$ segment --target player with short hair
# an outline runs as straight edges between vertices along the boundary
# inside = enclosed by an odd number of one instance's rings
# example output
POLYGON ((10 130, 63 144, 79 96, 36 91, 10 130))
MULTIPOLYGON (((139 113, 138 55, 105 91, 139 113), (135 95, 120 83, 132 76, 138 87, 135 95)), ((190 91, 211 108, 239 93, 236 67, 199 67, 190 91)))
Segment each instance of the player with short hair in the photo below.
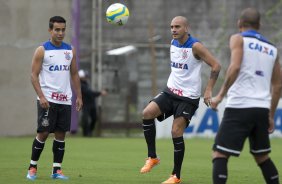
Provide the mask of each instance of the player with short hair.
POLYGON ((66 22, 64 18, 60 16, 55 16, 50 18, 49 23, 49 31, 51 38, 36 49, 32 59, 31 74, 31 81, 37 95, 37 107, 38 111, 37 126, 37 135, 32 144, 32 151, 30 165, 28 169, 27 179, 34 180, 36 179, 37 167, 37 163, 42 152, 49 133, 54 133, 53 150, 53 169, 51 177, 54 179, 68 179, 68 177, 64 176, 61 169, 61 165, 63 160, 65 149, 65 140, 66 132, 70 130, 71 116, 72 93, 70 81, 72 81, 73 86, 76 93, 76 110, 78 111, 83 107, 80 82, 77 70, 75 49, 70 45, 62 41, 64 40, 66 28, 66 22))
POLYGON ((271 150, 269 136, 274 130, 274 116, 281 92, 282 87, 280 73, 280 66, 278 56, 277 48, 262 35, 258 31, 260 27, 260 14, 255 8, 248 8, 243 10, 238 21, 238 25, 240 33, 232 35, 230 39, 231 60, 226 75, 225 80, 217 96, 212 99, 211 106, 215 110, 227 92, 227 99, 223 118, 213 146, 213 184, 225 184, 227 180, 227 163, 230 156, 239 156, 243 148, 244 142, 248 137, 250 145, 250 151, 261 170, 267 184, 279 184, 279 178, 278 171, 269 156, 271 150))
POLYGON ((209 105, 212 95, 212 90, 220 72, 220 65, 215 58, 202 43, 188 33, 188 22, 186 18, 182 16, 178 16, 173 18, 170 25, 171 29, 172 39, 170 51, 171 68, 171 72, 167 82, 167 87, 151 101, 143 111, 143 128, 148 150, 148 157, 145 164, 140 171, 142 173, 147 173, 155 166, 160 163, 160 159, 157 156, 156 151, 155 138, 156 134, 155 119, 156 117, 160 120, 173 114, 174 118, 172 128, 172 139, 174 146, 174 167, 170 177, 162 183, 181 183, 180 175, 185 149, 183 134, 198 106, 201 94, 201 68, 203 61, 211 67, 211 74, 204 93, 204 104, 209 105))

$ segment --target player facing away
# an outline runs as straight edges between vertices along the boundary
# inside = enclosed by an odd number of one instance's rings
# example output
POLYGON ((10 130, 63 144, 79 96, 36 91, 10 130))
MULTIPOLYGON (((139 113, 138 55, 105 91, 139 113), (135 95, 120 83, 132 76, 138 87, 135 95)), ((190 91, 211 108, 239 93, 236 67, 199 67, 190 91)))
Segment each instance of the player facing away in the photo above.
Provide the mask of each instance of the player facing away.
POLYGON ((180 175, 185 149, 183 134, 185 129, 189 124, 192 117, 198 107, 201 93, 201 68, 203 61, 211 67, 211 73, 204 94, 204 102, 208 107, 212 96, 212 91, 219 74, 221 66, 220 65, 212 54, 195 38, 188 33, 188 22, 186 18, 178 15, 177 17, 173 18, 170 25, 171 29, 172 38, 170 50, 171 72, 167 82, 167 87, 160 93, 147 105, 143 111, 143 129, 148 151, 148 157, 144 165, 139 172, 144 173, 150 172, 152 168, 160 163, 160 159, 157 157, 156 150, 155 136, 156 136, 155 118, 161 120, 172 115, 174 116, 171 133, 174 147, 174 167, 170 177, 162 183, 180 183, 180 175))
POLYGON ((274 129, 274 115, 280 97, 281 91, 280 65, 276 48, 262 35, 258 31, 260 27, 260 14, 255 8, 248 8, 243 10, 238 21, 238 25, 240 33, 232 35, 230 39, 231 60, 226 75, 225 80, 217 96, 212 99, 211 106, 215 110, 227 92, 227 100, 223 118, 213 146, 213 184, 225 184, 227 180, 227 164, 230 156, 239 156, 243 147, 244 142, 248 137, 250 145, 250 151, 261 170, 266 183, 269 184, 279 184, 278 171, 269 156, 271 150, 269 137, 269 133, 272 133, 274 129))
POLYGON ((64 18, 59 16, 50 17, 49 24, 49 31, 51 38, 36 49, 32 61, 31 81, 37 95, 37 107, 38 111, 37 126, 37 135, 32 144, 32 151, 30 164, 28 171, 27 178, 31 180, 35 180, 37 171, 37 163, 44 148, 44 145, 49 133, 54 133, 53 150, 53 169, 51 177, 54 179, 68 179, 68 177, 64 176, 61 169, 61 165, 63 160, 65 149, 65 138, 66 132, 70 130, 71 114, 71 104, 72 92, 70 83, 72 80, 73 88, 76 93, 76 110, 79 111, 83 105, 82 101, 80 81, 77 70, 75 50, 72 46, 64 42, 63 41, 66 29, 66 22, 64 18))

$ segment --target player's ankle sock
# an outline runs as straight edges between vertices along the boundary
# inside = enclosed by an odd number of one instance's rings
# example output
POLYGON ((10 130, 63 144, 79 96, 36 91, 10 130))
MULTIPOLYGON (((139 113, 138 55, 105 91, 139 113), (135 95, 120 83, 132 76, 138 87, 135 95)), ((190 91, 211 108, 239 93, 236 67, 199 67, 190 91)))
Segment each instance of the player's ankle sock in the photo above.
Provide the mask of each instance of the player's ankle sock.
POLYGON ((31 160, 30 163, 28 170, 30 170, 30 168, 36 168, 37 170, 37 161, 35 161, 31 160))
POLYGON ((270 158, 263 162, 264 163, 259 164, 259 168, 260 167, 263 174, 265 180, 267 184, 279 184, 279 175, 277 169, 271 159, 270 158))
POLYGON ((148 157, 155 158, 157 157, 156 152, 155 140, 156 134, 156 130, 155 123, 154 119, 150 119, 146 120, 144 118, 143 123, 143 127, 144 135, 146 140, 148 151, 148 157))
POLYGON ((65 149, 65 143, 64 141, 54 140, 53 143, 53 162, 56 163, 62 163, 64 155, 65 149))
POLYGON ((42 142, 40 141, 36 138, 35 138, 32 145, 32 152, 30 164, 29 169, 32 167, 37 168, 37 162, 39 159, 42 152, 44 148, 45 142, 42 142))
POLYGON ((184 156, 185 150, 185 145, 184 140, 182 135, 181 137, 173 138, 174 150, 174 168, 172 174, 176 174, 177 178, 181 179, 180 178, 180 176, 181 168, 184 156))
POLYGON ((57 170, 61 170, 61 164, 59 163, 53 163, 53 174, 58 172, 57 171, 57 170))
POLYGON ((227 169, 227 165, 228 159, 226 158, 217 158, 213 159, 213 184, 225 184, 227 180, 228 173, 227 169))

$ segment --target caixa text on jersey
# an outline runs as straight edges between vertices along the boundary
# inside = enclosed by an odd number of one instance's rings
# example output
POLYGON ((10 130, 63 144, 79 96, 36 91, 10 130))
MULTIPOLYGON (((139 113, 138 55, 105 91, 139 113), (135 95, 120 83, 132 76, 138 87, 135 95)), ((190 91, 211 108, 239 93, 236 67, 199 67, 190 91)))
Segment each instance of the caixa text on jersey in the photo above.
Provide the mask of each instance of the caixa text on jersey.
POLYGON ((70 65, 52 65, 49 67, 49 71, 69 71, 70 69, 70 65))

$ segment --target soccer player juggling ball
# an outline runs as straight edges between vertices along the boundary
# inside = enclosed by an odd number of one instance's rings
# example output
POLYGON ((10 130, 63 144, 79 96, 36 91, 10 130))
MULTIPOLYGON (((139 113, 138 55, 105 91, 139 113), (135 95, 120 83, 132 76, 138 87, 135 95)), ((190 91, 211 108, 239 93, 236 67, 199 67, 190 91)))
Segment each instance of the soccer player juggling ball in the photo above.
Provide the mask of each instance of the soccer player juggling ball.
POLYGON ((243 148, 244 142, 248 137, 250 145, 250 152, 253 156, 261 171, 267 184, 279 184, 278 171, 269 156, 271 150, 269 137, 269 133, 272 133, 274 129, 274 115, 281 93, 281 85, 280 66, 278 57, 277 48, 262 35, 258 31, 260 27, 260 14, 255 8, 248 8, 243 10, 238 21, 238 25, 240 33, 232 35, 230 39, 231 60, 226 75, 225 80, 217 96, 212 99, 211 106, 215 110, 227 92, 227 99, 223 118, 213 146, 213 184, 225 184, 228 178, 227 166, 228 160, 230 156, 239 156, 243 148))
POLYGON ((148 157, 140 172, 145 173, 149 172, 152 168, 160 163, 160 159, 157 157, 155 141, 156 131, 155 122, 155 118, 162 119, 165 114, 166 118, 172 114, 174 118, 171 133, 174 146, 174 167, 169 178, 163 182, 164 184, 171 183, 181 183, 180 175, 185 149, 183 134, 185 129, 188 125, 198 106, 201 94, 201 67, 203 62, 210 66, 211 72, 204 94, 204 103, 209 106, 212 96, 212 91, 220 71, 220 65, 215 58, 202 43, 188 33, 188 22, 186 18, 181 16, 178 16, 172 19, 170 27, 171 29, 172 38, 170 50, 171 72, 167 82, 167 87, 148 104, 143 111, 143 128, 148 150, 148 157))

